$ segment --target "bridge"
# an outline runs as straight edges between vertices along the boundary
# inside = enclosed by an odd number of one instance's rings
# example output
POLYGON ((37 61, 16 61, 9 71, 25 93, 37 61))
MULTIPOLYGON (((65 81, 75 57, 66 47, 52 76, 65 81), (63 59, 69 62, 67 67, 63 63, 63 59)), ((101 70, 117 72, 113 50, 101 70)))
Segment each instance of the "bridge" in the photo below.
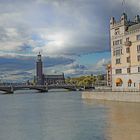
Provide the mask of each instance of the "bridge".
POLYGON ((13 91, 20 90, 38 90, 40 92, 48 92, 48 90, 55 89, 66 89, 72 91, 81 90, 82 88, 82 90, 86 88, 86 89, 89 88, 93 88, 91 87, 75 86, 76 85, 66 84, 60 84, 44 85, 27 85, 23 84, 22 86, 22 84, 16 85, 13 84, 9 85, 0 85, 0 91, 5 91, 3 92, 10 94, 11 92, 11 94, 15 92, 13 91))
POLYGON ((15 92, 13 91, 20 90, 38 90, 40 92, 47 92, 48 91, 48 87, 44 85, 0 85, 0 91, 4 91, 6 93, 10 93, 8 94, 13 93, 15 92))

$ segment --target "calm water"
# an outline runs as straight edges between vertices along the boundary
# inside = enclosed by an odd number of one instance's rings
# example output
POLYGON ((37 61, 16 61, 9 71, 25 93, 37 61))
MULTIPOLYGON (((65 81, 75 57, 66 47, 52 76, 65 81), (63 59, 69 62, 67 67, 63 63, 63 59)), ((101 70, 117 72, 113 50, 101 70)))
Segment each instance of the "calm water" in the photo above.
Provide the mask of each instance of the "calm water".
POLYGON ((140 104, 130 103, 119 103, 95 101, 83 100, 81 98, 81 93, 75 92, 49 92, 44 94, 42 93, 24 93, 23 91, 12 95, 0 95, 0 140, 140 140, 140 104))

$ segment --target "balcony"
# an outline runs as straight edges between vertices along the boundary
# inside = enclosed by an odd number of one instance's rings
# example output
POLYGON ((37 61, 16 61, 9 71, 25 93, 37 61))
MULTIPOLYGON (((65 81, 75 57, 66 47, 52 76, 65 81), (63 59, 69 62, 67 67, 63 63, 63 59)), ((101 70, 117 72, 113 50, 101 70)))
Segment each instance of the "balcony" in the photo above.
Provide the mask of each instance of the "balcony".
POLYGON ((132 42, 130 41, 126 41, 125 44, 125 46, 131 46, 132 44, 132 42))

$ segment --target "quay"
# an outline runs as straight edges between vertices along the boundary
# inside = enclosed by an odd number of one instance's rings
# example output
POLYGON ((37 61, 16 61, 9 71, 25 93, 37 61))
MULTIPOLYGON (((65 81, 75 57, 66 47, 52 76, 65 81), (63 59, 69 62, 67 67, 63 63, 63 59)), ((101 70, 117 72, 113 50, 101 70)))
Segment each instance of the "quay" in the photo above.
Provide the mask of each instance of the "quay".
POLYGON ((94 100, 98 100, 111 101, 116 101, 131 102, 136 102, 140 103, 140 91, 135 92, 131 92, 127 91, 121 92, 117 91, 119 92, 115 91, 105 91, 101 90, 103 91, 86 91, 82 92, 82 99, 87 99, 91 100, 90 99, 94 100))

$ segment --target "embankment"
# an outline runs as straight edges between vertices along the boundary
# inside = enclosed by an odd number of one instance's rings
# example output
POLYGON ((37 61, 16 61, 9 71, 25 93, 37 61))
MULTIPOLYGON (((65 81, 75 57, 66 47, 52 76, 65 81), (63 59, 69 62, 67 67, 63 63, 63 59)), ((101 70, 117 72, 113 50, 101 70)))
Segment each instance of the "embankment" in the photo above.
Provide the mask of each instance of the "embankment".
POLYGON ((140 102, 140 92, 110 92, 112 91, 107 92, 99 91, 101 92, 97 91, 90 91, 92 92, 88 91, 84 91, 82 94, 82 99, 92 99, 103 100, 118 101, 133 102, 140 102))

